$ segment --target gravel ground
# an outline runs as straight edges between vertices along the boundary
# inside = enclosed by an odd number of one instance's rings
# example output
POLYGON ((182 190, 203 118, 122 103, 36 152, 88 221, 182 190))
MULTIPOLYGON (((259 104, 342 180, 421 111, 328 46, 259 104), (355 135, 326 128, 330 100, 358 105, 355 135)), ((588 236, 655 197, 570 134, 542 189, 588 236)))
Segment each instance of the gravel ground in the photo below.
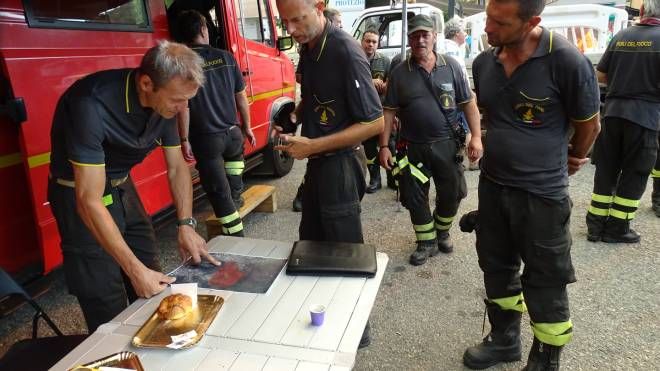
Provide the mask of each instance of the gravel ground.
MULTIPOLYGON (((424 265, 415 268, 407 263, 414 246, 414 236, 406 210, 396 206, 394 192, 384 189, 372 195, 366 195, 362 203, 365 240, 389 255, 390 261, 371 316, 373 342, 369 347, 358 352, 354 370, 461 370, 463 349, 480 341, 484 309, 483 303, 484 289, 474 247, 474 235, 461 233, 455 226, 452 231, 455 248, 454 254, 436 256, 424 265)), ((594 167, 588 166, 571 179, 570 191, 574 202, 572 219, 573 245, 573 259, 579 282, 569 286, 573 322, 575 327, 574 341, 563 351, 562 366, 567 370, 657 370, 660 366, 660 321, 656 318, 660 308, 660 286, 658 282, 660 220, 650 210, 650 182, 633 226, 643 234, 642 243, 630 245, 613 245, 586 242, 585 213, 589 203, 594 167)), ((300 214, 291 211, 291 203, 304 170, 304 162, 296 162, 291 174, 281 179, 251 178, 248 183, 265 183, 277 186, 279 209, 275 214, 257 213, 249 215, 244 221, 246 236, 257 238, 290 241, 296 240, 300 214)), ((74 298, 66 293, 61 272, 54 272, 52 288, 38 300, 64 332, 70 334, 84 332, 82 316, 74 298)), ((0 355, 15 341, 30 336, 32 309, 24 307, 0 320, 0 355)), ((174 245, 175 227, 170 223, 158 229, 163 267, 168 271, 179 263, 174 245)), ((478 176, 477 172, 466 172, 470 193, 460 206, 459 215, 477 207, 476 189, 478 176)), ((524 358, 531 342, 531 330, 523 320, 524 358)), ((202 221, 211 211, 206 202, 201 202, 196 209, 197 217, 202 221)), ((516 370, 524 367, 524 361, 492 368, 496 370, 516 370)), ((42 323, 41 336, 48 333, 42 323)))

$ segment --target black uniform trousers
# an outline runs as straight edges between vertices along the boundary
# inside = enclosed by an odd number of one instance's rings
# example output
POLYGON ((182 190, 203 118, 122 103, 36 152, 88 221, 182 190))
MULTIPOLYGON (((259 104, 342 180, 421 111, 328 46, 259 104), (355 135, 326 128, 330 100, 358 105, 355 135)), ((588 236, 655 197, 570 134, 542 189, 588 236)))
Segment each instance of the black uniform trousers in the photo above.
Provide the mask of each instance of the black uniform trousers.
POLYGON ((572 204, 568 195, 560 201, 537 196, 522 189, 500 185, 482 175, 479 184, 479 209, 476 245, 480 268, 483 272, 487 297, 491 300, 519 296, 522 290, 532 323, 555 323, 568 322, 570 315, 566 285, 576 281, 570 251, 572 242, 569 225, 572 204), (524 264, 523 273, 519 275, 521 260, 524 264))
POLYGON ((363 243, 363 234, 360 216, 361 210, 360 202, 364 195, 366 186, 362 167, 354 149, 346 149, 331 155, 322 155, 308 159, 303 188, 302 213, 299 229, 299 239, 305 240, 363 243))
POLYGON ((222 132, 189 138, 196 160, 196 169, 198 170, 202 186, 207 195, 217 218, 221 221, 223 234, 237 236, 243 236, 243 228, 242 221, 237 212, 233 199, 232 193, 239 193, 234 197, 240 197, 240 189, 242 189, 242 182, 244 139, 239 127, 235 126, 222 132))
MULTIPOLYGON (((111 320, 128 306, 132 302, 138 298, 129 279, 116 262, 100 245, 84 224, 76 209, 75 189, 57 183, 51 178, 48 185, 48 199, 55 217, 61 238, 61 247, 63 255, 63 268, 69 292, 78 298, 90 334, 100 325, 111 320)), ((140 261, 152 270, 161 271, 158 254, 155 243, 155 234, 150 219, 143 206, 130 178, 117 188, 107 185, 104 194, 104 202, 106 206, 128 246, 140 261)))
POLYGON ((649 175, 652 171, 655 163, 658 149, 658 131, 648 129, 622 118, 612 117, 605 117, 602 132, 598 136, 594 149, 596 160, 596 167, 592 199, 587 220, 591 233, 600 233, 606 218, 612 221, 627 222, 634 218, 635 212, 639 205, 639 201, 646 187, 649 175))
POLYGON ((431 143, 422 144, 414 143, 408 143, 403 164, 400 160, 397 165, 400 169, 399 185, 402 205, 408 209, 418 242, 435 240, 436 234, 440 235, 448 233, 461 201, 467 194, 467 188, 462 165, 457 159, 457 142, 452 138, 447 138, 431 143), (435 185, 436 191, 435 210, 432 215, 429 205, 429 191, 431 177, 435 185))

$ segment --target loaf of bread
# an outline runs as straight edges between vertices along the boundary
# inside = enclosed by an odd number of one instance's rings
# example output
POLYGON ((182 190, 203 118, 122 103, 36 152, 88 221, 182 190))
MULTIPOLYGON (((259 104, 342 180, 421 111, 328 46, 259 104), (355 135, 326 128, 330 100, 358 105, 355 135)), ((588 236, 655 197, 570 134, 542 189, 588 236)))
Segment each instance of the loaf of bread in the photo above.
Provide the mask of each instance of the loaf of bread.
POLYGON ((174 320, 183 318, 192 312, 192 299, 190 296, 181 294, 175 294, 165 297, 161 302, 157 311, 159 317, 168 320, 174 320))

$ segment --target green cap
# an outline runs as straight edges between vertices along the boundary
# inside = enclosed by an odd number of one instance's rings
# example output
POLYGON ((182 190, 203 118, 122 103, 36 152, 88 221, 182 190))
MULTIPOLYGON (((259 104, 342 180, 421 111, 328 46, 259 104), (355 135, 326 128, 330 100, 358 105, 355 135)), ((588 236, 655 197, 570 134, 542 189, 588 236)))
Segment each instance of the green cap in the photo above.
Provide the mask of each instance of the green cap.
POLYGON ((425 31, 434 32, 434 25, 432 20, 428 15, 418 14, 409 20, 408 26, 408 30, 407 34, 410 35, 417 31, 425 31))

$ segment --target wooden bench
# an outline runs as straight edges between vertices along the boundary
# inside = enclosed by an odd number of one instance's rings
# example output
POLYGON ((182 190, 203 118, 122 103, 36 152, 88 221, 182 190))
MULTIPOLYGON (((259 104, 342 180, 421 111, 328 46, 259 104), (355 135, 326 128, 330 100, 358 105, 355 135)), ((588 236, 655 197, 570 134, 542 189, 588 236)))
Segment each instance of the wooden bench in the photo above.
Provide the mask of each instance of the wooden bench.
MULTIPOLYGON (((277 209, 277 203, 275 187, 267 185, 253 185, 246 190, 242 195, 245 204, 238 211, 241 218, 253 211, 274 213, 277 209)), ((211 215, 206 219, 207 237, 209 240, 217 236, 222 234, 222 225, 219 220, 215 215, 211 215)))

